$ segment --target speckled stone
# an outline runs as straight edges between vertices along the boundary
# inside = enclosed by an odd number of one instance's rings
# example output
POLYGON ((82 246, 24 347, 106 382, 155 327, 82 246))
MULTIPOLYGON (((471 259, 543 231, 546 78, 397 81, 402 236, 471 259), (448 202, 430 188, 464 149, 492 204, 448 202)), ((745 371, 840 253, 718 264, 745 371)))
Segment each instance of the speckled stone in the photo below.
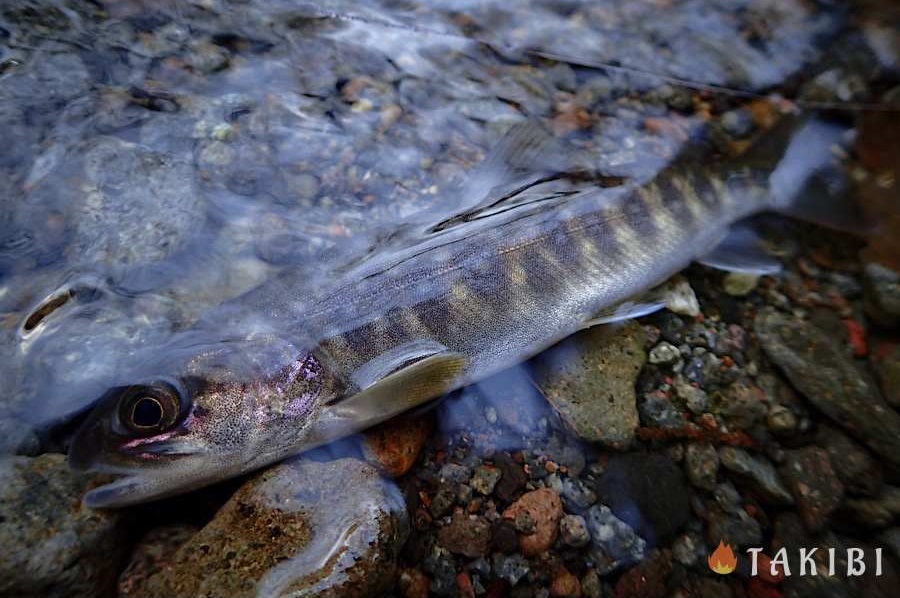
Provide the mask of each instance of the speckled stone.
POLYGON ((74 473, 68 468, 64 455, 45 454, 35 458, 11 457, 0 459, 0 544, 4 556, 0 560, 0 596, 64 598, 62 597, 115 596, 116 579, 127 552, 124 512, 91 510, 81 505, 82 497, 92 478, 74 473))
POLYGON ((546 362, 542 362, 537 380, 540 387, 567 426, 579 437, 590 442, 597 442, 616 449, 626 449, 632 442, 639 422, 635 391, 636 378, 646 359, 644 348, 645 333, 642 327, 632 321, 618 328, 597 327, 582 332, 548 352, 546 362))
POLYGON ((264 471, 244 484, 201 531, 178 549, 168 567, 148 580, 141 597, 221 596, 246 597, 261 595, 339 597, 384 594, 393 585, 396 571, 396 555, 405 540, 408 526, 403 501, 396 487, 382 478, 374 467, 358 460, 346 458, 328 462, 294 460, 264 471), (335 500, 352 488, 355 501, 335 500), (323 555, 331 554, 322 567, 323 555))
POLYGON ((809 323, 771 311, 756 316, 755 325, 761 345, 770 359, 784 371, 793 386, 798 390, 819 410, 848 432, 895 466, 900 466, 900 415, 881 398, 878 389, 864 379, 849 358, 829 336, 809 323))
POLYGON ((836 508, 841 504, 844 496, 844 488, 831 465, 827 451, 818 447, 810 446, 788 452, 784 466, 780 469, 780 473, 795 497, 800 515, 808 529, 814 532, 823 528, 836 508))

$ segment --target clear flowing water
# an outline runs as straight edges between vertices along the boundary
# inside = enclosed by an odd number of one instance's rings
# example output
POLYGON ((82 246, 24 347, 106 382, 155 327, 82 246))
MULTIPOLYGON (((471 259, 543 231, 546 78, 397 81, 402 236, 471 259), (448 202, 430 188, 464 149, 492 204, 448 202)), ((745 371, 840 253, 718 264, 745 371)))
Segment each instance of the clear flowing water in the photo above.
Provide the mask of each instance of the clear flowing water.
MULTIPOLYGON (((549 173, 590 173, 589 182, 651 177, 691 138, 728 149, 718 117, 741 101, 725 95, 699 94, 667 82, 667 77, 740 88, 752 92, 793 94, 830 67, 828 50, 850 17, 844 8, 795 2, 488 2, 163 2, 113 1, 97 3, 7 1, 1 9, 0 119, 6 140, 0 151, 0 298, 3 385, 0 417, 43 430, 85 409, 135 361, 146 360, 174 333, 189 327, 210 309, 286 272, 315 292, 369 259, 383 259, 485 201, 497 189, 530 187, 549 173), (491 149, 509 128, 524 121, 542 122, 554 135, 554 144, 512 163, 491 161, 491 149)), ((264 306, 275 298, 256 295, 235 309, 241 319, 267 318, 264 306)), ((750 121, 729 124, 739 137, 754 128, 750 121)), ((564 176, 553 191, 586 184, 564 176)))

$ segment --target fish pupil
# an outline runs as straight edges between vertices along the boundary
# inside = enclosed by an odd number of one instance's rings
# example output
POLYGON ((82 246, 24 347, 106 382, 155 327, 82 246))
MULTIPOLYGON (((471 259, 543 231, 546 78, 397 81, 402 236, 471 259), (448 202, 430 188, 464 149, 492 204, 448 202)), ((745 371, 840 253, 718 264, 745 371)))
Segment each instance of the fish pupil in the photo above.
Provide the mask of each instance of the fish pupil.
POLYGON ((132 412, 132 421, 135 426, 144 428, 157 426, 162 421, 163 415, 163 410, 162 406, 158 400, 150 397, 144 397, 135 402, 132 412))

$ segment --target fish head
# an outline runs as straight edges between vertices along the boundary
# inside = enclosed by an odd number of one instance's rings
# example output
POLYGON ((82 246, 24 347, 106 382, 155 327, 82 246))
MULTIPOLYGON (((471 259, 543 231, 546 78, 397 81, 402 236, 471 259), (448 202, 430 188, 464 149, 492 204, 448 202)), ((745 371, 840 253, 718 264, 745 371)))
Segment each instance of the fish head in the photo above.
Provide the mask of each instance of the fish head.
POLYGON ((331 375, 313 353, 297 349, 293 344, 271 336, 216 345, 191 353, 176 370, 179 375, 147 376, 134 384, 113 388, 104 395, 74 437, 68 459, 73 468, 122 476, 87 493, 83 502, 89 507, 118 507, 170 496, 236 476, 303 450, 304 440, 314 428, 318 414, 335 392, 331 375))

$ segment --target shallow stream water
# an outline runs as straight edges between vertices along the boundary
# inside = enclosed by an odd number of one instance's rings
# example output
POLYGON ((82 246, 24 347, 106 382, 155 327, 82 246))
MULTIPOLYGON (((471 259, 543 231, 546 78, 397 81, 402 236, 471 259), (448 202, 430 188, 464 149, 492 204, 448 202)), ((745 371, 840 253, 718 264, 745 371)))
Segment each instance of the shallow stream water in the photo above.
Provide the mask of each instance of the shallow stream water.
MULTIPOLYGON (((851 106, 896 102, 899 52, 890 14, 878 4, 755 0, 464 1, 269 1, 11 0, 0 5, 0 283, 0 451, 33 454, 64 451, 77 419, 108 389, 127 382, 173 338, 224 304, 228 321, 237 326, 302 309, 305 292, 314 295, 373 263, 387 260, 459 223, 488 232, 500 214, 480 211, 474 225, 466 218, 494 197, 513 197, 512 208, 544 196, 650 179, 682 152, 735 156, 770 121, 776 106, 818 111, 847 124, 858 124, 862 113, 851 106), (523 123, 536 123, 550 133, 551 141, 505 161, 496 158, 505 133, 523 123)), ((495 430, 473 435, 459 460, 472 467, 498 453, 526 449, 583 461, 598 457, 559 422, 528 381, 516 371, 451 398, 437 410, 438 428, 446 437, 501 420, 495 430), (510 395, 521 401, 520 419, 503 410, 510 395)), ((402 558, 409 567, 429 555, 432 582, 444 565, 413 539, 402 558)), ((433 445, 421 470, 438 470, 445 456, 433 445)), ((649 394, 662 374, 654 368, 640 380, 649 394)), ((734 307, 726 301, 711 308, 719 316, 734 307)), ((666 334, 665 318, 647 324, 666 334)), ((683 355, 688 368, 701 356, 683 355)))

